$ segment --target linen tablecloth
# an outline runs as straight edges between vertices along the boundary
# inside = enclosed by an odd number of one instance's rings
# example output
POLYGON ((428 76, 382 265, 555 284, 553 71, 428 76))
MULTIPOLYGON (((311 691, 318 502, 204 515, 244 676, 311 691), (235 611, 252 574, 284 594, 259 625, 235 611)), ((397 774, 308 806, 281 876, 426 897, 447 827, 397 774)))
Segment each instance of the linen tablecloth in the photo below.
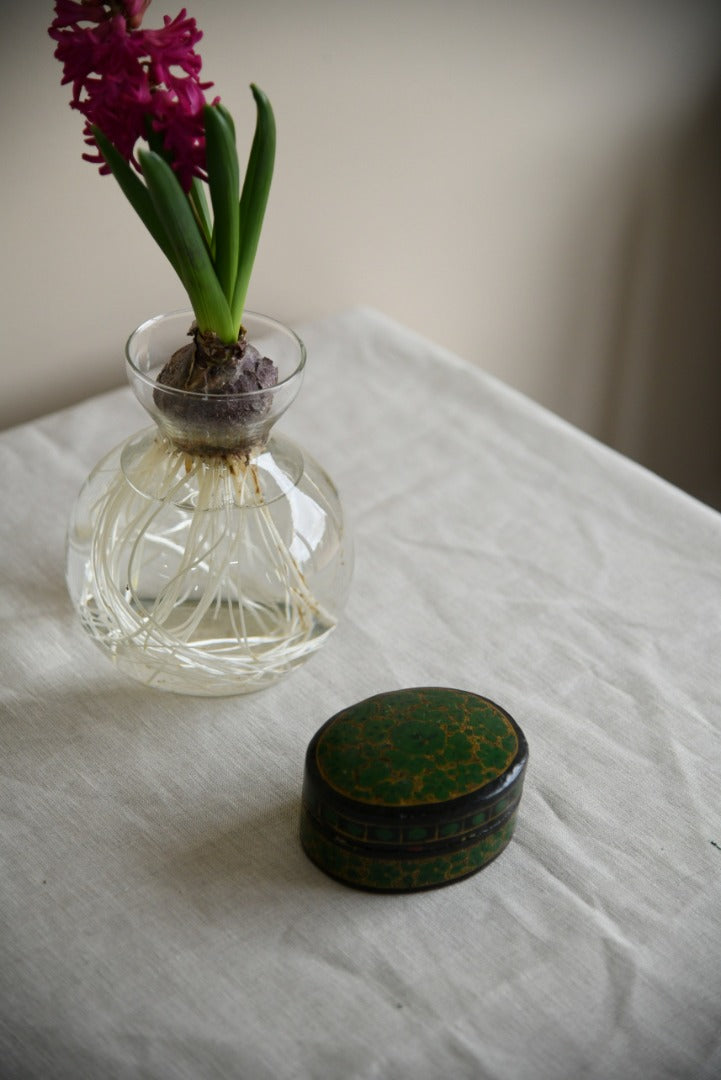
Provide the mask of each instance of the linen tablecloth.
POLYGON ((346 615, 328 646, 297 672, 261 695, 215 700, 177 697, 128 683, 84 635, 67 600, 63 578, 64 529, 77 488, 97 458, 147 421, 126 389, 4 433, 0 440, 3 485, 0 734, 0 1076, 57 1078, 464 1078, 506 1080, 717 1078, 721 1073, 721 517, 482 373, 375 312, 359 309, 301 328, 310 353, 305 387, 280 426, 323 463, 340 489, 357 541, 354 585, 346 615), (373 693, 412 685, 446 685, 486 694, 509 710, 528 736, 530 761, 515 838, 497 861, 464 882, 430 892, 391 896, 360 893, 333 882, 306 859, 296 839, 304 753, 312 733, 335 711, 373 693))

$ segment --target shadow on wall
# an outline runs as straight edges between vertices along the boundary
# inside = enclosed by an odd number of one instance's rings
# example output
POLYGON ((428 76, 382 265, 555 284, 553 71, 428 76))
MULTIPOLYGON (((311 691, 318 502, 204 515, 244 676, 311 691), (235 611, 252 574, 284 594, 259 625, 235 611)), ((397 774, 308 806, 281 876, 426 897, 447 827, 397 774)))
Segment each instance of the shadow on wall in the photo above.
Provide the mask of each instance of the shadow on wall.
POLYGON ((659 155, 651 154, 640 166, 621 239, 614 309, 609 314, 613 332, 608 344, 606 392, 598 410, 598 437, 697 497, 721 509, 721 138, 721 76, 691 120, 687 118, 659 155))

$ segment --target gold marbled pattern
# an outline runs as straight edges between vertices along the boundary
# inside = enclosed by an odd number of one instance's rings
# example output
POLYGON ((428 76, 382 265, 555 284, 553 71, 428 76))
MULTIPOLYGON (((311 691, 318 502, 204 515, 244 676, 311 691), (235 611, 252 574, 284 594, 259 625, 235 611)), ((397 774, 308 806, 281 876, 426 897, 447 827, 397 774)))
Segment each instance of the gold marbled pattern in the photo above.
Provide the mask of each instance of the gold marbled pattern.
POLYGON ((498 778, 510 767, 518 750, 518 739, 508 716, 497 705, 475 694, 431 686, 377 695, 340 712, 324 731, 317 745, 316 758, 321 777, 337 792, 357 802, 375 805, 414 806, 444 802, 477 791, 498 778))

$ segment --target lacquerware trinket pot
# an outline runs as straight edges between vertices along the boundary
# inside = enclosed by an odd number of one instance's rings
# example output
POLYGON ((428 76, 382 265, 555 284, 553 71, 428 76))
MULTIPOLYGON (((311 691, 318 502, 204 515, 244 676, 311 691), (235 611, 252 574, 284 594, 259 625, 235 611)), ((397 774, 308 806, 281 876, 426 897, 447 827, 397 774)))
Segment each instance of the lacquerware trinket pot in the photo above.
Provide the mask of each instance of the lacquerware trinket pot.
POLYGON ((301 813, 301 841, 308 858, 331 876, 348 885, 373 891, 406 892, 448 885, 481 870, 507 846, 514 831, 528 757, 527 741, 515 720, 500 705, 473 693, 441 687, 420 687, 375 695, 336 714, 321 727, 309 744, 306 756, 301 813))

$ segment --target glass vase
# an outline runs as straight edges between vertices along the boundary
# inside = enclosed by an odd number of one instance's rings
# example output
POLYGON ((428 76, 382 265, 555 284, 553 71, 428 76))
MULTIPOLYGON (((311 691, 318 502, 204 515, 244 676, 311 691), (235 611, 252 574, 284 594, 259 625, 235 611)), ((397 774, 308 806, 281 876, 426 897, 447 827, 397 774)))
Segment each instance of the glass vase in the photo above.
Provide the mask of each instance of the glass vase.
POLYGON ((147 685, 183 694, 230 695, 266 688, 314 654, 334 630, 348 592, 352 569, 352 550, 337 491, 323 469, 295 443, 272 429, 300 390, 306 357, 304 345, 290 329, 265 316, 247 313, 243 319, 248 341, 279 370, 277 386, 230 395, 217 395, 173 389, 156 381, 167 359, 186 341, 193 319, 192 312, 179 312, 150 319, 132 334, 126 348, 127 373, 134 392, 155 423, 127 440, 96 465, 80 491, 70 522, 67 545, 67 584, 85 631, 123 673, 147 685))

